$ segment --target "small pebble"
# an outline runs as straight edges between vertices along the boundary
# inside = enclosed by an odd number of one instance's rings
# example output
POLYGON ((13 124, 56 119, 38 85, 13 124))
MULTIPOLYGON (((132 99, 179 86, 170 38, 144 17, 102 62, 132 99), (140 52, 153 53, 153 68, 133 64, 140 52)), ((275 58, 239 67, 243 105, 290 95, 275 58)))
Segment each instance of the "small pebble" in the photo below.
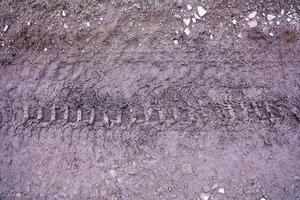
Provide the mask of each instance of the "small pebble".
POLYGON ((203 188, 202 188, 205 193, 208 193, 210 191, 210 187, 208 186, 203 186, 203 188))
POLYGON ((179 44, 178 40, 175 40, 173 41, 175 46, 178 46, 179 44))
POLYGON ((191 174, 193 172, 192 169, 192 165, 188 163, 184 164, 182 166, 182 173, 185 174, 191 174))
POLYGON ((9 28, 9 25, 5 25, 3 29, 3 32, 7 32, 9 28))
POLYGON ((185 28, 184 32, 188 37, 190 33, 190 29, 189 28, 185 28))
POLYGON ((64 17, 68 16, 67 15, 65 11, 62 11, 61 15, 64 17))
POLYGON ((184 17, 183 22, 186 26, 190 26, 189 25, 191 21, 191 19, 189 18, 185 18, 184 17))
POLYGON ((242 38, 242 33, 240 33, 236 36, 239 38, 242 38))
POLYGON ((258 24, 256 20, 252 21, 249 21, 248 24, 249 28, 254 28, 258 26, 258 24))
POLYGON ((90 27, 90 22, 85 22, 84 25, 88 27, 90 27))
POLYGON ((224 188, 219 188, 218 192, 224 194, 225 192, 224 188))
POLYGON ((182 7, 183 5, 183 0, 177 0, 177 5, 178 7, 182 7))
POLYGON ((237 24, 237 20, 233 19, 232 22, 235 26, 237 24))
POLYGON ((112 169, 110 170, 109 171, 109 175, 112 177, 116 177, 117 175, 117 174, 116 170, 112 169))
POLYGON ((274 33, 270 32, 269 34, 272 38, 274 35, 274 33))
POLYGON ((207 12, 206 9, 205 10, 202 6, 198 6, 197 11, 198 9, 198 15, 201 17, 205 16, 207 12))
POLYGON ((177 19, 181 19, 181 16, 179 14, 175 14, 174 17, 177 19))
POLYGON ((257 14, 257 11, 252 11, 254 12, 251 12, 248 16, 249 19, 253 19, 257 14))
POLYGON ((191 5, 187 5, 187 9, 188 11, 192 10, 192 6, 191 5))
POLYGON ((270 21, 275 19, 277 17, 275 15, 269 14, 267 16, 267 20, 270 21))
POLYGON ((211 186, 211 190, 214 190, 218 188, 220 186, 218 184, 214 184, 211 186))
POLYGON ((201 193, 200 195, 200 199, 203 200, 208 200, 210 198, 210 194, 208 193, 201 193))

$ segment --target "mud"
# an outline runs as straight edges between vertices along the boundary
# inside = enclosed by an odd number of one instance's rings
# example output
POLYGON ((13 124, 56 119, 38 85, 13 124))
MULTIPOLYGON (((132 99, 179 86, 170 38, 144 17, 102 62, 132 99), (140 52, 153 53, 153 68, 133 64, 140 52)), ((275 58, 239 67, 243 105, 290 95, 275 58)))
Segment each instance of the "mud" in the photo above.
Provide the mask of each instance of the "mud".
POLYGON ((255 1, 251 3, 244 1, 184 1, 181 7, 171 2, 153 4, 149 2, 97 1, 11 1, 0 1, 0 27, 10 24, 8 30, 0 32, 0 199, 146 199, 186 199, 190 200, 227 199, 300 199, 300 142, 299 138, 300 106, 300 24, 296 17, 289 22, 289 15, 299 15, 299 1, 255 1), (184 34, 184 24, 174 14, 189 16, 193 11, 186 11, 186 4, 204 6, 208 11, 207 15, 190 26, 191 35, 184 34), (243 17, 255 9, 259 12, 258 27, 250 29, 243 17), (283 8, 288 13, 278 18, 280 23, 264 24, 262 13, 276 13, 277 17, 283 8), (232 18, 239 20, 237 25, 232 24, 232 18), (66 16, 62 16, 62 11, 66 11, 66 16))

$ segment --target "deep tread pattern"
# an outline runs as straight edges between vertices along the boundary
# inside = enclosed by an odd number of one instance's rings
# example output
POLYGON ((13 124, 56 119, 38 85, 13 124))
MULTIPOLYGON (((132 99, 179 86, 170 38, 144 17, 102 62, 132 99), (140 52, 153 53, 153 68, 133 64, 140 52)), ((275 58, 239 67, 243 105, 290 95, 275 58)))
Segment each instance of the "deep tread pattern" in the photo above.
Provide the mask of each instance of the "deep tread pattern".
MULTIPOLYGON (((274 125, 284 120, 288 122, 300 122, 300 114, 299 109, 295 103, 284 99, 269 101, 258 101, 245 99, 241 102, 233 101, 217 102, 211 102, 207 101, 203 105, 200 100, 198 105, 190 106, 183 102, 176 101, 172 103, 167 102, 159 105, 145 104, 133 104, 124 102, 120 102, 120 106, 117 104, 113 106, 106 106, 102 104, 96 105, 85 105, 87 104, 78 105, 66 104, 62 102, 40 105, 34 102, 26 102, 22 107, 23 112, 22 119, 18 118, 19 114, 14 111, 11 113, 17 113, 9 120, 13 120, 14 125, 22 124, 26 127, 38 126, 41 123, 41 127, 61 125, 81 126, 101 127, 107 129, 117 129, 121 126, 124 126, 119 130, 124 130, 136 127, 141 125, 166 127, 173 126, 191 126, 198 125, 212 127, 221 127, 225 125, 234 125, 246 123, 254 123, 274 125)), ((2 108, 1 117, 6 116, 2 108)))

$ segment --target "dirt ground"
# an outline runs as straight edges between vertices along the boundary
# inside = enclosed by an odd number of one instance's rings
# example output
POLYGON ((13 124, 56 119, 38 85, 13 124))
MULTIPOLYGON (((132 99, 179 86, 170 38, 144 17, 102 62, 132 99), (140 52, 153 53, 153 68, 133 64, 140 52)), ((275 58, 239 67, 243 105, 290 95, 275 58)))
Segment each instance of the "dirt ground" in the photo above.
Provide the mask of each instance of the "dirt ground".
POLYGON ((178 0, 162 1, 117 0, 113 1, 95 0, 0 0, 0 199, 30 199, 154 200, 300 200, 300 4, 299 0, 178 0))

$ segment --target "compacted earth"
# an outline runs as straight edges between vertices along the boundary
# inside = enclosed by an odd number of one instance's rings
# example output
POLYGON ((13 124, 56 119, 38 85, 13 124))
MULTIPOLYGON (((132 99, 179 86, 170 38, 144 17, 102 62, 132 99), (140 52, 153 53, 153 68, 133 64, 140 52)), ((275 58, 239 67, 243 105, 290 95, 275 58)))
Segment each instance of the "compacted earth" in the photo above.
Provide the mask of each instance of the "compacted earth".
POLYGON ((101 0, 0 0, 0 199, 23 199, 50 200, 55 199, 128 200, 300 200, 300 2, 296 0, 101 0))

